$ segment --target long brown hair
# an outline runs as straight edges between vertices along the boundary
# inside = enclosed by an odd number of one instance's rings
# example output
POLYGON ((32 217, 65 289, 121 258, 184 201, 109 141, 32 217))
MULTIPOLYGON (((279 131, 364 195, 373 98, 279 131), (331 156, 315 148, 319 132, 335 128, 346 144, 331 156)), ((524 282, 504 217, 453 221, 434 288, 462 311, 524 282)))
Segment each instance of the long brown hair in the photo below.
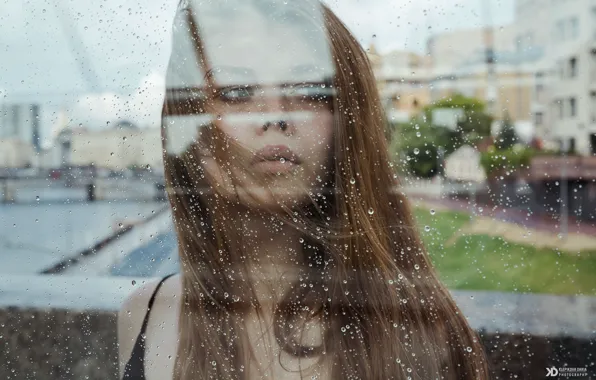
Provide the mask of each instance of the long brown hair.
MULTIPOLYGON (((313 191, 312 204, 298 211, 289 209, 274 216, 303 233, 303 253, 306 264, 298 281, 275 308, 275 335, 283 350, 299 357, 321 356, 319 361, 329 363, 332 379, 489 379, 483 347, 433 268, 417 231, 408 202, 400 191, 388 150, 385 118, 369 61, 359 43, 332 11, 323 5, 325 26, 335 67, 333 108, 334 130, 329 181, 322 186, 328 191, 313 191), (320 320, 324 331, 322 344, 316 347, 304 346, 296 337, 306 320, 320 320)), ((249 308, 259 309, 256 298, 248 280, 247 267, 242 259, 243 239, 229 224, 227 210, 233 202, 218 195, 202 165, 200 145, 205 143, 229 158, 230 149, 239 149, 216 128, 210 127, 197 144, 191 144, 182 154, 174 154, 165 149, 166 181, 178 240, 183 290, 179 320, 179 344, 175 362, 174 379, 247 379, 247 346, 243 336, 242 318, 249 308)), ((191 101, 166 97, 162 119, 174 115, 205 112, 202 98, 191 101)), ((201 64, 207 65, 198 34, 194 36, 201 64)), ((167 144, 169 131, 165 121, 162 133, 167 144)), ((180 63, 171 59, 170 69, 180 63)))

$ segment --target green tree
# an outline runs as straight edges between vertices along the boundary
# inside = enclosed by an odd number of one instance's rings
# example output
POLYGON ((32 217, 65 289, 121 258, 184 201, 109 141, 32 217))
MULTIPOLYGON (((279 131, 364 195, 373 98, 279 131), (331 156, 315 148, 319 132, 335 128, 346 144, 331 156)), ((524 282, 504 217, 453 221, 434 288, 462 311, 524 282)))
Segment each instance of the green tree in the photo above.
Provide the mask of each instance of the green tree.
POLYGON ((448 98, 446 98, 426 107, 408 123, 394 125, 391 146, 393 152, 397 159, 403 160, 408 171, 417 176, 424 177, 430 177, 437 174, 439 166, 438 150, 441 146, 444 150, 446 156, 465 144, 475 145, 490 134, 492 119, 486 112, 484 103, 474 98, 469 98, 458 94, 448 98), (454 130, 434 125, 432 121, 433 110, 441 108, 463 109, 463 116, 454 130))
POLYGON ((497 136, 495 144, 498 150, 506 150, 513 147, 519 141, 518 136, 515 130, 513 123, 510 118, 509 115, 505 115, 502 126, 497 136))

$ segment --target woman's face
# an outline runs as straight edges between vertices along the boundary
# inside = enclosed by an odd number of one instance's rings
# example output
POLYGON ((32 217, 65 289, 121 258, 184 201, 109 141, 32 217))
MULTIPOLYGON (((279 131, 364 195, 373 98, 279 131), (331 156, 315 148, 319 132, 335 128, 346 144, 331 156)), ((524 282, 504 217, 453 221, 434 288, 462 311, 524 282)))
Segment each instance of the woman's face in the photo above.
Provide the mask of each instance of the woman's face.
POLYGON ((213 95, 206 109, 213 117, 215 126, 252 152, 248 172, 265 180, 265 185, 259 184, 228 156, 232 173, 223 170, 211 157, 205 157, 204 166, 215 182, 213 185, 232 197, 238 196, 241 203, 254 208, 276 209, 278 201, 290 207, 301 204, 309 200, 309 192, 317 193, 329 178, 333 131, 333 121, 331 89, 325 78, 329 78, 330 62, 326 62, 306 40, 298 28, 284 25, 273 25, 251 19, 251 23, 234 22, 231 30, 227 30, 225 34, 213 34, 205 44, 211 69, 206 73, 208 92, 213 95), (237 179, 233 187, 231 177, 237 179))

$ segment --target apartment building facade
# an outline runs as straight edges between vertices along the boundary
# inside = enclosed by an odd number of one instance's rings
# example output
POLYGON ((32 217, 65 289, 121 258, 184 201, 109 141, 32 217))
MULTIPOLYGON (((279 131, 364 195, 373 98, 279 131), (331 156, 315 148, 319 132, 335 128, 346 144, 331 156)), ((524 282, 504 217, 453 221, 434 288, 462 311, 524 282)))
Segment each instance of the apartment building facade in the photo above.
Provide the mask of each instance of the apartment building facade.
POLYGON ((429 39, 427 46, 428 54, 431 60, 432 72, 430 79, 431 97, 434 101, 458 93, 480 99, 486 102, 493 101, 493 113, 496 118, 502 118, 507 116, 516 121, 525 121, 531 118, 531 103, 534 80, 533 71, 525 63, 524 58, 530 60, 533 56, 521 57, 516 51, 515 39, 516 31, 515 25, 508 25, 492 29, 493 36, 494 80, 490 82, 486 51, 485 29, 479 28, 449 31, 436 35, 429 39))
POLYGON ((563 149, 586 155, 596 155, 596 1, 590 0, 517 0, 515 14, 517 52, 538 51, 542 53, 540 59, 534 66, 534 83, 531 109, 534 122, 538 132, 543 138, 558 142, 563 149))

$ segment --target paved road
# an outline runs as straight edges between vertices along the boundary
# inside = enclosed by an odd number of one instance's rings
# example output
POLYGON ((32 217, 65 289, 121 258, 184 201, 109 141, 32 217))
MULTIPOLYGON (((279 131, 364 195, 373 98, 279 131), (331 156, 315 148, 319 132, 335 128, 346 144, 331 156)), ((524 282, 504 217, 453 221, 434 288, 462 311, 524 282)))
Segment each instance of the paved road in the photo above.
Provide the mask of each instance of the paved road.
POLYGON ((169 230, 160 234, 143 246, 136 249, 124 258, 118 265, 114 266, 110 272, 112 276, 153 277, 160 277, 170 273, 179 271, 179 264, 177 252, 177 241, 173 230, 169 230))

